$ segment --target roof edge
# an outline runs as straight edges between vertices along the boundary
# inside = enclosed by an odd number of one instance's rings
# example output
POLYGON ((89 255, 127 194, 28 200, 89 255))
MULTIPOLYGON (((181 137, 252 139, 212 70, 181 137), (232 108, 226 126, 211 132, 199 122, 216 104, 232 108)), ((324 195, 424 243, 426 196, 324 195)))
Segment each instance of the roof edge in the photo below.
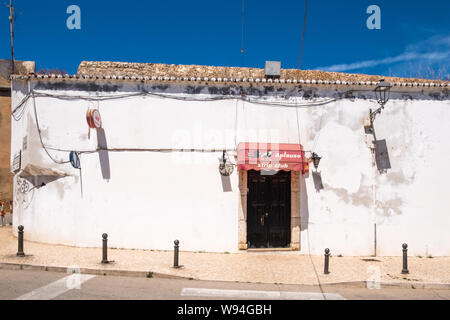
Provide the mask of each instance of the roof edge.
MULTIPOLYGON (((376 81, 357 81, 310 79, 286 79, 282 78, 278 79, 256 78, 225 78, 193 77, 155 76, 125 76, 112 74, 104 75, 61 75, 51 74, 47 75, 35 74, 27 75, 14 75, 10 76, 10 80, 31 80, 35 79, 42 80, 99 80, 122 81, 139 81, 143 82, 147 81, 170 82, 202 82, 225 83, 272 84, 270 83, 281 84, 293 84, 321 86, 331 85, 346 86, 375 86, 379 83, 376 81)), ((450 82, 406 82, 398 81, 392 83, 393 87, 409 87, 432 88, 446 88, 450 87, 450 82)))

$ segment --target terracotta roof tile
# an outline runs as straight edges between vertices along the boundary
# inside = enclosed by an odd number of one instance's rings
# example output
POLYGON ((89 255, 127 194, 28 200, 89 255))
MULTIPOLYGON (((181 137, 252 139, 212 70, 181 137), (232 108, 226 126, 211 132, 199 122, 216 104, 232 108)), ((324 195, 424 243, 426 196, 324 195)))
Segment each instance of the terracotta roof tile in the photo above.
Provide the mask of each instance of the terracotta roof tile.
MULTIPOLYGON (((96 61, 84 61, 80 64, 77 72, 79 76, 105 76, 140 77, 145 77, 165 79, 173 79, 188 78, 191 80, 201 80, 233 81, 245 79, 245 81, 250 81, 264 78, 264 69, 260 68, 234 67, 205 66, 197 65, 182 65, 151 63, 139 63, 96 61)), ((435 80, 410 78, 388 77, 377 75, 353 74, 349 73, 331 72, 315 70, 281 69, 280 80, 276 79, 272 82, 289 82, 295 80, 299 81, 303 80, 307 83, 333 83, 346 85, 348 84, 364 82, 369 85, 382 79, 393 83, 397 82, 404 83, 442 83, 443 81, 435 80)))

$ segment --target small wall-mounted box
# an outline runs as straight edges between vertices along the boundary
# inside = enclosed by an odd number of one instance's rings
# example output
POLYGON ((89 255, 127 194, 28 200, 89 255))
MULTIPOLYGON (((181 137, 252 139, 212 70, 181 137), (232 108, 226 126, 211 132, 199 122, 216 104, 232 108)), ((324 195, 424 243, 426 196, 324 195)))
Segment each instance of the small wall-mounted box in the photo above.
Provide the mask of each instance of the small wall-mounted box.
POLYGON ((369 116, 364 119, 364 129, 366 134, 373 134, 373 128, 372 123, 370 119, 370 116, 369 116))
POLYGON ((280 77, 281 63, 280 61, 266 61, 265 66, 265 76, 268 77, 280 77))

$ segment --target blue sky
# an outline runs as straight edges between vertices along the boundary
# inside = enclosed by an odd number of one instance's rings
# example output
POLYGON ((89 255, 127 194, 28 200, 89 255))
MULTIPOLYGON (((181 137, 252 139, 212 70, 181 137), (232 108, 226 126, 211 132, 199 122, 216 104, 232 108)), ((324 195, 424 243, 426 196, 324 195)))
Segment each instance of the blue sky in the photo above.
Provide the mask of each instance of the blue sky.
MULTIPOLYGON (((124 1, 108 0, 14 0, 17 11, 15 34, 15 54, 17 60, 35 60, 38 70, 44 68, 59 68, 73 74, 82 60, 93 60, 229 66, 263 67, 265 60, 280 60, 283 68, 298 68, 305 0, 245 0, 244 56, 241 52, 241 14, 242 0, 215 1, 211 0, 146 0, 130 0, 124 1), (70 30, 66 27, 67 7, 73 4, 81 7, 81 30, 70 30)), ((344 1, 324 0, 309 0, 307 22, 302 63, 302 69, 316 69, 360 73, 408 76, 414 76, 418 73, 431 75, 429 69, 448 77, 450 62, 450 0, 389 0, 348 0, 344 1), (381 10, 381 30, 369 30, 365 23, 370 15, 365 12, 369 5, 378 5, 381 10)), ((8 8, 3 5, 0 26, 2 59, 10 59, 8 8)))

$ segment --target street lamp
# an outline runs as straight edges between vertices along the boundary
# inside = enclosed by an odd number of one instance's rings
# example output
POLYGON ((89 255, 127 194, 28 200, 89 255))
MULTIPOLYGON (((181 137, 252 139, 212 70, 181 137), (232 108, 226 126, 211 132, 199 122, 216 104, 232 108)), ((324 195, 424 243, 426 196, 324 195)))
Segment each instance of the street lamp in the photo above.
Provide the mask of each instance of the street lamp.
POLYGON ((222 176, 228 176, 232 174, 234 168, 232 163, 229 160, 227 154, 226 156, 226 151, 223 151, 222 157, 219 157, 219 171, 222 176))
POLYGON ((381 110, 384 109, 384 105, 386 104, 389 99, 390 95, 390 90, 392 86, 389 82, 385 82, 385 80, 381 79, 379 83, 377 85, 374 91, 375 91, 375 95, 377 100, 377 103, 381 105, 378 109, 373 112, 370 109, 370 120, 371 126, 373 123, 376 115, 381 113, 381 110))
POLYGON ((319 155, 313 152, 311 158, 313 163, 316 170, 317 171, 321 158, 319 155))
POLYGON ((375 89, 375 92, 378 104, 382 105, 383 106, 389 100, 390 92, 390 88, 393 86, 389 83, 384 81, 386 80, 382 79, 381 79, 379 83, 377 85, 375 89))
MULTIPOLYGON (((377 114, 380 114, 385 105, 389 99, 390 94, 391 84, 387 82, 383 79, 381 79, 374 89, 377 103, 381 106, 373 112, 370 108, 368 120, 367 117, 364 122, 364 126, 367 134, 373 134, 374 141, 369 144, 370 148, 371 148, 374 159, 373 165, 376 163, 378 167, 379 163, 379 158, 383 153, 379 152, 379 153, 376 152, 377 146, 377 142, 375 135, 373 123, 377 114)), ((373 217, 374 227, 374 256, 378 255, 377 254, 377 232, 376 234, 377 227, 377 223, 375 211, 374 207, 373 217)), ((384 169, 379 169, 381 173, 384 169)))

